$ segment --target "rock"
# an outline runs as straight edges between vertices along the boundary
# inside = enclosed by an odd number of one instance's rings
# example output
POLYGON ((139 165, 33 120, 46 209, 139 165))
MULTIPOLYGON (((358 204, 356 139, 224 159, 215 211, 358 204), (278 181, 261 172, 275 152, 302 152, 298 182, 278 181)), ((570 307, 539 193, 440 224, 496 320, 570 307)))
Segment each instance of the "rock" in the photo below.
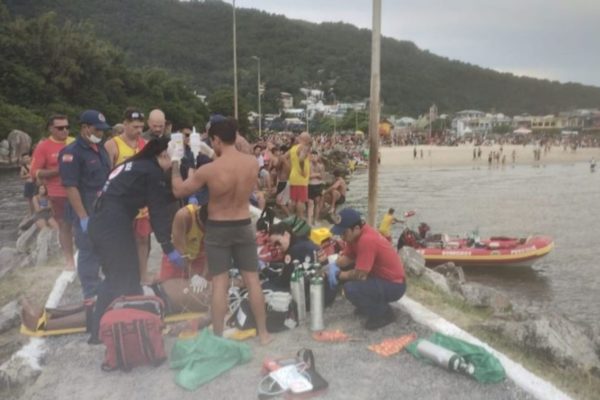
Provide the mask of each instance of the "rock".
POLYGON ((460 291, 466 302, 470 305, 476 307, 489 307, 496 311, 503 311, 511 308, 512 304, 510 300, 507 296, 495 289, 476 283, 465 283, 460 286, 460 291))
POLYGON ((31 150, 32 142, 32 138, 26 133, 17 129, 13 129, 7 136, 7 140, 11 151, 10 158, 13 162, 19 160, 22 154, 26 154, 31 150))
POLYGON ((412 247, 404 246, 399 253, 403 261, 404 267, 407 273, 411 275, 419 277, 425 272, 425 260, 423 256, 412 247))
POLYGON ((56 230, 49 228, 42 228, 39 233, 36 240, 36 244, 32 255, 35 260, 35 265, 39 266, 47 264, 48 260, 53 256, 57 254, 60 247, 58 239, 58 233, 56 230))
POLYGON ((447 294, 452 294, 450 287, 445 277, 441 274, 429 269, 425 268, 423 275, 421 277, 424 281, 432 285, 441 291, 447 294))
POLYGON ((564 366, 575 366, 596 374, 600 374, 600 359, 597 353, 595 344, 585 333, 584 327, 577 325, 564 316, 551 312, 547 312, 540 315, 533 315, 527 321, 509 321, 496 319, 482 324, 483 329, 500 334, 508 339, 528 349, 534 350, 548 357, 549 360, 564 366))
POLYGON ((461 285, 465 282, 465 276, 462 267, 457 267, 453 262, 449 262, 444 264, 439 265, 433 268, 434 271, 444 275, 450 288, 452 292, 462 295, 461 289, 461 285))
POLYGON ((0 334, 18 325, 20 321, 20 306, 17 300, 13 300, 0 309, 0 334))
POLYGON ((37 225, 33 224, 25 231, 18 237, 16 244, 16 249, 23 253, 28 253, 32 247, 35 242, 35 235, 38 229, 37 225))
POLYGON ((21 253, 15 249, 7 247, 3 247, 0 251, 0 278, 1 278, 12 269, 21 265, 23 260, 26 256, 25 254, 21 253))
POLYGON ((38 377, 42 370, 40 369, 33 368, 29 362, 23 358, 14 355, 11 359, 3 364, 0 368, 0 390, 13 389, 16 387, 20 387, 31 383, 38 377))

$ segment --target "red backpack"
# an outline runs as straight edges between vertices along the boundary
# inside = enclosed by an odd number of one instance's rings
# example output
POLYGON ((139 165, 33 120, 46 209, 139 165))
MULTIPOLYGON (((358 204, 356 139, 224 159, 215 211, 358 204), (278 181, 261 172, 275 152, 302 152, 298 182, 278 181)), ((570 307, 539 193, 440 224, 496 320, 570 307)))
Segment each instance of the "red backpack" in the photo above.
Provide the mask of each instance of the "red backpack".
POLYGON ((105 371, 111 371, 117 369, 129 371, 134 367, 142 365, 150 365, 157 366, 166 360, 162 330, 164 326, 163 319, 164 302, 159 298, 154 296, 122 296, 113 301, 102 317, 100 323, 100 340, 106 345, 105 358, 101 368, 105 371))

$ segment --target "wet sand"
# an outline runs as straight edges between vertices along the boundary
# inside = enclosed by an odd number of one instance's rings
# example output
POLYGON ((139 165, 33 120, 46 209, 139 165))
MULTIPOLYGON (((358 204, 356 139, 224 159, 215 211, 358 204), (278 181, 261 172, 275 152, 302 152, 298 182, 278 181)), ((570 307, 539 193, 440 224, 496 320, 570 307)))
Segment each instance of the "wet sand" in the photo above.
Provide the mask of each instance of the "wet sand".
MULTIPOLYGON (((392 147, 381 147, 381 166, 387 166, 417 168, 480 166, 488 166, 488 156, 491 151, 500 151, 500 145, 488 146, 481 146, 482 154, 480 159, 473 160, 473 146, 469 145, 459 146, 417 146, 417 159, 413 157, 414 146, 392 147), (422 149, 424 158, 419 155, 422 149)), ((565 164, 583 162, 588 162, 593 158, 600 160, 600 148, 580 148, 573 152, 568 148, 565 152, 562 147, 555 146, 547 153, 542 152, 540 161, 534 161, 534 145, 525 146, 519 145, 504 145, 502 154, 506 156, 506 165, 512 165, 511 155, 514 149, 516 156, 515 165, 554 164, 565 164)), ((493 165, 498 165, 494 160, 493 165)))

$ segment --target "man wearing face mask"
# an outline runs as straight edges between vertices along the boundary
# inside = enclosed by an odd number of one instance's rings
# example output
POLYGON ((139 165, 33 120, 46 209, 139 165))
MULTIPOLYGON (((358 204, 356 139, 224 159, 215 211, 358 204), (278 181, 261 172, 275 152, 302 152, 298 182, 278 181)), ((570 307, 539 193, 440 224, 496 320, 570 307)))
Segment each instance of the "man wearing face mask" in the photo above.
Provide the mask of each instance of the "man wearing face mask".
POLYGON ((99 261, 92 248, 87 232, 88 221, 93 212, 95 201, 101 191, 111 169, 110 157, 102 144, 104 132, 110 128, 103 114, 95 110, 87 110, 80 115, 80 134, 74 142, 64 148, 59 154, 59 170, 62 182, 66 189, 69 202, 67 213, 71 218, 75 235, 75 241, 79 251, 77 262, 78 273, 83 291, 84 299, 90 299, 94 297, 99 283, 99 261))

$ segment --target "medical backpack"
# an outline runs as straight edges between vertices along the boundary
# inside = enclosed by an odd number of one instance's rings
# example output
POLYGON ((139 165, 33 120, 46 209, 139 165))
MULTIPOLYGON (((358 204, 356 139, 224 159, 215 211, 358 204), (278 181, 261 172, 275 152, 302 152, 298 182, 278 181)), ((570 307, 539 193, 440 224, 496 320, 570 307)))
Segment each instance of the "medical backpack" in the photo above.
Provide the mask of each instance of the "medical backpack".
POLYGON ((164 326, 164 303, 160 298, 153 296, 122 296, 113 301, 101 318, 99 335, 101 340, 106 346, 104 361, 101 368, 105 371, 110 371, 118 369, 129 372, 134 366, 149 365, 157 366, 166 360, 162 331, 164 326))

